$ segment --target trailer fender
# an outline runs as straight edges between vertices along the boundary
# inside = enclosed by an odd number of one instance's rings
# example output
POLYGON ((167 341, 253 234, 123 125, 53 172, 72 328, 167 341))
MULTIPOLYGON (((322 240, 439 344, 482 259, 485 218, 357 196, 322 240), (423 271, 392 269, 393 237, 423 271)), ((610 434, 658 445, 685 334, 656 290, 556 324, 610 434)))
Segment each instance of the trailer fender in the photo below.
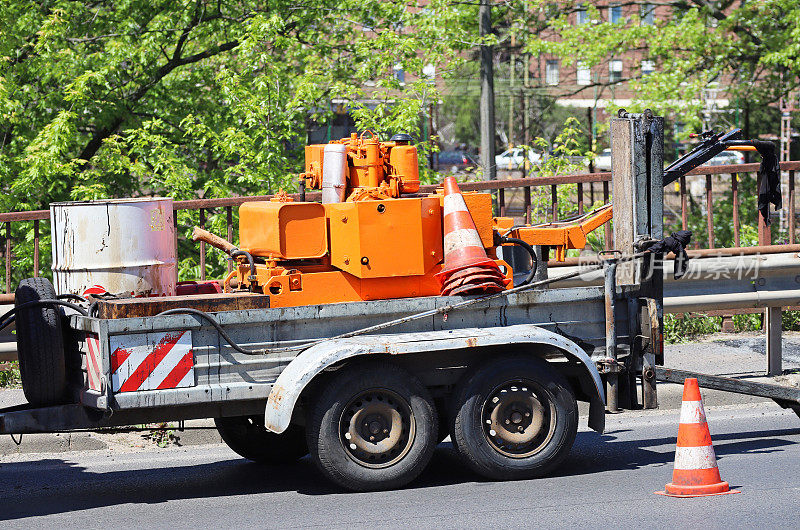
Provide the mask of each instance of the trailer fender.
POLYGON ((583 364, 594 386, 590 404, 589 427, 599 432, 603 431, 605 422, 604 411, 605 402, 604 387, 597 368, 586 353, 574 342, 560 335, 533 325, 515 325, 506 327, 486 328, 468 328, 428 332, 361 336, 343 339, 332 339, 312 346, 293 359, 278 377, 271 390, 265 410, 265 427, 274 433, 281 433, 288 429, 296 403, 304 389, 315 377, 326 369, 344 360, 370 354, 385 354, 396 355, 510 344, 548 345, 557 348, 569 359, 583 364))

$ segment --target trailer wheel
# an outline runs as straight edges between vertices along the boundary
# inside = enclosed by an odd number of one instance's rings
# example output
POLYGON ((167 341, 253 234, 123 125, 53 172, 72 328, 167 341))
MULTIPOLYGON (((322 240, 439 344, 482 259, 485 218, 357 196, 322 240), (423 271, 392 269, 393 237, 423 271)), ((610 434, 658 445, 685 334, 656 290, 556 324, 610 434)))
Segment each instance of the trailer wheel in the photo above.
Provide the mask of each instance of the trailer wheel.
POLYGON ((454 446, 471 469, 488 479, 501 480, 531 478, 546 474, 566 457, 574 441, 577 430, 577 404, 574 394, 566 380, 545 361, 537 358, 515 356, 493 360, 480 366, 467 376, 457 393, 455 415, 452 428, 454 446))
POLYGON ((383 490, 401 487, 416 478, 429 462, 437 442, 438 422, 434 402, 428 391, 417 378, 401 368, 387 362, 357 364, 337 371, 323 384, 309 412, 306 425, 310 454, 324 475, 340 486, 355 491, 383 490))
MULTIPOLYGON (((58 308, 51 306, 39 306, 22 309, 16 316, 16 323, 19 365, 24 395, 29 403, 39 406, 56 404, 64 400, 67 388, 67 377, 65 363, 65 353, 60 312, 58 308)), ((50 281, 44 278, 28 278, 22 280, 15 292, 15 305, 19 306, 26 303, 46 299, 56 299, 56 293, 50 281)))
POLYGON ((308 453, 304 432, 302 428, 293 424, 283 433, 277 434, 267 430, 264 426, 264 416, 240 416, 236 417, 214 418, 215 425, 222 439, 230 449, 246 459, 263 464, 281 464, 292 463, 308 453))

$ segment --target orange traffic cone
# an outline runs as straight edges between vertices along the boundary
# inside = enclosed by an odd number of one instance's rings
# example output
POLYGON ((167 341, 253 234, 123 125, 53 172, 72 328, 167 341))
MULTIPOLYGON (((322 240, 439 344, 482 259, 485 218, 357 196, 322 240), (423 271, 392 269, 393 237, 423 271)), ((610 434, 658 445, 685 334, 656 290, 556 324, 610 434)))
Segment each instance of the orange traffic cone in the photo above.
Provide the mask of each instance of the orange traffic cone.
POLYGON ((496 263, 487 256, 482 242, 454 177, 450 176, 444 179, 444 266, 442 271, 436 275, 441 284, 441 295, 487 294, 502 291, 510 281, 499 269, 496 263))
POLYGON ((655 493, 675 497, 695 497, 736 493, 740 491, 730 490, 728 483, 721 480, 699 389, 697 378, 686 378, 684 384, 683 397, 672 482, 666 485, 664 491, 655 493))

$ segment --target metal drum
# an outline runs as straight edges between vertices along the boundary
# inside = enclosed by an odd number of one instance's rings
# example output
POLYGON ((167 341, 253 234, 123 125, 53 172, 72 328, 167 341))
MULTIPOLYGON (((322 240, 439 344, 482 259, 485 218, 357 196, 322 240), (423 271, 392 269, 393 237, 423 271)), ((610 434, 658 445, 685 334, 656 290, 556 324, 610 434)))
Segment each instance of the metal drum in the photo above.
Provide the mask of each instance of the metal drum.
POLYGON ((113 294, 127 296, 166 296, 175 294, 176 277, 175 234, 172 198, 137 198, 55 203, 50 205, 54 283, 57 294, 80 294, 106 291, 113 294))

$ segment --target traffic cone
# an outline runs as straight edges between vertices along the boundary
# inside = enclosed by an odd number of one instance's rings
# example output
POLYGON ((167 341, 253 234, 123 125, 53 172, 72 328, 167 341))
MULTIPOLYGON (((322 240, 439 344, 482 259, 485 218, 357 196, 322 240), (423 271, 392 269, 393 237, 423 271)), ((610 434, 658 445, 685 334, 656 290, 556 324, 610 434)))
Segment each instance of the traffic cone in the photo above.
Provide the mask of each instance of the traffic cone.
POLYGON ((444 266, 442 271, 436 275, 441 285, 440 295, 490 294, 502 291, 510 281, 499 269, 495 261, 488 258, 478 232, 454 177, 450 176, 444 179, 444 266))
POLYGON ((656 492, 658 494, 675 497, 695 497, 736 493, 740 491, 730 490, 728 483, 721 480, 699 389, 697 378, 687 378, 684 383, 684 387, 672 483, 666 484, 664 491, 656 492))

